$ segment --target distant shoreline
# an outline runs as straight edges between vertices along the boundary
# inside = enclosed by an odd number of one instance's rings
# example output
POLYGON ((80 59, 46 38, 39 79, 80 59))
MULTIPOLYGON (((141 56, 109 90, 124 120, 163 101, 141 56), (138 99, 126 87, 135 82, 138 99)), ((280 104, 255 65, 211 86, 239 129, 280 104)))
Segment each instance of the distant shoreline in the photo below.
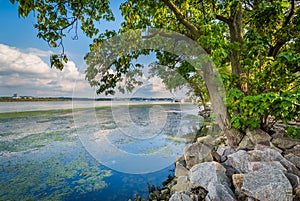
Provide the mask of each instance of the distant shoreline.
POLYGON ((62 97, 48 97, 42 98, 44 97, 34 97, 23 96, 19 97, 0 97, 0 102, 34 102, 53 101, 113 101, 111 100, 118 101, 143 101, 158 101, 177 102, 181 102, 181 100, 174 99, 170 98, 143 98, 139 97, 125 98, 116 98, 118 99, 110 98, 98 98, 94 99, 90 98, 82 98, 62 97))

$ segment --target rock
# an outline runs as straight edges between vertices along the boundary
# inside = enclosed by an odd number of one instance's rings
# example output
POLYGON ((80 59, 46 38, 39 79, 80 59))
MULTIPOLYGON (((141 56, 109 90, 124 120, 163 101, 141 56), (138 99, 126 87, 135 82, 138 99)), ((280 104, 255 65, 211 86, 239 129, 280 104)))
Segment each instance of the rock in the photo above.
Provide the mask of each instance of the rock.
POLYGON ((242 187, 242 191, 247 195, 261 201, 292 201, 292 187, 289 181, 286 177, 282 171, 274 168, 263 168, 256 171, 248 173, 244 178, 243 186, 242 187))
POLYGON ((209 145, 198 143, 194 143, 192 144, 187 146, 184 150, 184 155, 186 163, 186 167, 189 169, 191 168, 198 163, 207 162, 213 161, 213 158, 211 154, 212 146, 213 145, 209 145))
POLYGON ((224 179, 227 183, 227 178, 225 174, 226 169, 220 164, 216 162, 205 162, 196 165, 191 168, 190 173, 190 179, 191 183, 194 188, 201 187, 202 187, 207 190, 209 183, 225 182, 224 181, 224 179))
POLYGON ((257 161, 266 162, 277 161, 281 163, 288 171, 295 174, 299 176, 300 174, 300 172, 294 164, 290 162, 281 155, 281 154, 274 150, 269 148, 267 149, 262 150, 264 151, 256 150, 250 151, 247 153, 251 155, 250 162, 257 161))
POLYGON ((295 146, 291 149, 287 150, 285 150, 285 154, 292 153, 297 156, 300 157, 300 144, 295 146))
POLYGON ((199 137, 198 136, 197 141, 198 143, 213 144, 214 139, 213 138, 211 135, 205 135, 207 136, 199 137))
POLYGON ((271 138, 271 136, 267 133, 260 129, 256 129, 252 130, 248 129, 246 130, 246 134, 249 138, 253 144, 265 144, 266 142, 270 142, 271 138))
POLYGON ((275 138, 274 136, 271 142, 276 146, 279 148, 284 149, 290 149, 294 147, 295 146, 300 144, 300 141, 298 140, 287 137, 282 136, 278 137, 276 136, 275 138))
POLYGON ((240 190, 241 190, 243 183, 243 179, 244 181, 245 174, 236 174, 232 175, 232 178, 233 184, 235 188, 235 189, 240 190))
POLYGON ((176 163, 175 173, 175 177, 177 177, 177 178, 181 176, 189 176, 189 170, 186 169, 182 164, 183 163, 177 162, 176 163))
POLYGON ((255 162, 249 162, 248 165, 248 170, 251 171, 256 171, 263 168, 275 168, 281 170, 285 172, 287 171, 285 167, 278 161, 262 162, 259 161, 255 162))
POLYGON ((177 193, 177 192, 173 194, 169 200, 170 201, 193 201, 189 196, 183 193, 177 193))
POLYGON ((250 160, 250 156, 247 152, 243 150, 240 150, 236 152, 232 154, 231 153, 228 157, 228 160, 233 168, 234 168, 240 173, 247 173, 248 171, 248 164, 250 160))
POLYGON ((292 163, 299 169, 300 169, 300 157, 295 155, 291 153, 290 153, 284 157, 286 158, 286 159, 292 163))
POLYGON ((237 146, 241 149, 248 148, 253 148, 254 146, 254 145, 250 139, 247 135, 245 135, 242 140, 239 144, 239 146, 237 146))
POLYGON ((213 184, 214 183, 210 183, 208 186, 208 192, 207 196, 210 200, 215 201, 236 201, 236 199, 233 193, 228 185, 223 185, 219 183, 213 184))
POLYGON ((201 187, 208 191, 207 197, 211 200, 225 200, 236 200, 233 193, 230 188, 230 184, 229 180, 225 174, 226 169, 220 164, 216 162, 206 162, 195 165, 191 168, 190 173, 190 180, 193 187, 194 188, 201 187))
POLYGON ((176 163, 177 162, 185 162, 185 160, 184 156, 179 156, 177 157, 176 158, 174 162, 176 163))
POLYGON ((298 176, 294 174, 290 173, 285 173, 286 178, 287 177, 291 184, 293 189, 295 190, 297 187, 300 187, 300 181, 298 176))
POLYGON ((254 149, 256 150, 260 150, 262 151, 266 149, 272 149, 276 151, 281 154, 283 153, 283 151, 275 146, 270 142, 269 145, 257 144, 256 144, 254 149))
POLYGON ((177 192, 189 192, 191 190, 191 186, 192 187, 190 182, 187 176, 181 176, 177 178, 177 184, 172 187, 171 190, 172 193, 177 192))

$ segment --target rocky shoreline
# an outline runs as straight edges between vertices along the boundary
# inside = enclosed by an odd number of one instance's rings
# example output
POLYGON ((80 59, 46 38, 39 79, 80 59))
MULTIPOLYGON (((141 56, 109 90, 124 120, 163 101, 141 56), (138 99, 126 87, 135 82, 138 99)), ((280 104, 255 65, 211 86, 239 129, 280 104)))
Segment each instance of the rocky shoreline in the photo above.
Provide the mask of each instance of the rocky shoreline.
POLYGON ((269 134, 259 129, 251 130, 247 130, 246 134, 243 139, 237 147, 230 147, 226 145, 226 139, 222 136, 215 137, 210 135, 197 138, 197 142, 186 146, 183 156, 176 159, 175 178, 164 184, 163 189, 153 189, 149 196, 149 201, 163 201, 167 200, 174 201, 265 201, 300 201, 300 140, 284 136, 284 128, 278 124, 269 134))

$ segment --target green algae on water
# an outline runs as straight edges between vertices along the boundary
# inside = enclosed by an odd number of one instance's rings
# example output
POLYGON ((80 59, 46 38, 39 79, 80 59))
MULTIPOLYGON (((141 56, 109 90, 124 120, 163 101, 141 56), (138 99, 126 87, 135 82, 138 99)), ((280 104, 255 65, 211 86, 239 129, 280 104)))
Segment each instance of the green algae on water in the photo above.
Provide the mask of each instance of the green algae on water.
POLYGON ((86 157, 86 153, 84 152, 73 159, 69 161, 65 161, 61 156, 54 156, 42 161, 38 160, 25 162, 16 164, 2 164, 3 177, 0 181, 0 200, 39 200, 43 201, 48 200, 64 200, 69 196, 76 194, 78 195, 100 190, 106 187, 107 183, 103 179, 112 175, 111 170, 102 170, 97 163, 90 164, 86 157))

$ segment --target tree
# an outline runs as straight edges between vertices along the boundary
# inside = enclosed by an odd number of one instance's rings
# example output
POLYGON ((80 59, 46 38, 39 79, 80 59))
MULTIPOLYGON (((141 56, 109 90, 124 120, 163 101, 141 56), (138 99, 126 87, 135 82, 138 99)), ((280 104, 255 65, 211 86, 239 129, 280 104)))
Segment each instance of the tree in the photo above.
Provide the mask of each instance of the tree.
MULTIPOLYGON (((222 77, 228 91, 227 108, 221 102, 212 95, 217 89, 213 87, 207 87, 214 110, 217 114, 217 121, 226 136, 230 145, 237 145, 242 138, 244 130, 248 128, 261 128, 267 131, 269 127, 270 116, 274 117, 276 121, 281 119, 285 122, 292 120, 299 120, 299 69, 300 55, 299 51, 300 37, 300 15, 299 2, 295 0, 243 0, 223 1, 207 0, 200 1, 190 0, 147 0, 143 1, 127 0, 120 7, 124 20, 118 33, 123 33, 131 29, 161 28, 178 32, 195 41, 205 49, 221 72, 225 72, 230 66, 230 73, 224 73, 222 77)), ((42 38, 54 47, 63 45, 63 38, 70 27, 74 26, 75 36, 79 22, 81 22, 81 29, 90 37, 94 37, 94 42, 91 46, 91 51, 98 47, 106 40, 116 35, 117 31, 109 30, 99 34, 95 22, 100 19, 113 20, 113 16, 109 7, 109 1, 92 1, 82 0, 75 3, 71 0, 50 0, 46 1, 38 0, 25 1, 21 0, 10 1, 19 3, 19 12, 24 18, 33 9, 37 14, 37 23, 35 27, 39 30, 38 37, 42 38)), ((121 56, 110 65, 116 66, 117 73, 113 75, 108 73, 102 74, 91 67, 87 72, 87 78, 91 84, 98 87, 98 92, 113 93, 117 83, 121 78, 131 67, 131 60, 142 54, 149 54, 152 50, 140 50, 121 56), (99 74, 105 78, 98 81, 94 79, 99 74)), ((172 64, 173 56, 164 51, 154 51, 159 61, 165 64, 172 64)), ((63 50, 61 55, 52 58, 53 65, 61 69, 63 65, 60 59, 67 60, 63 50)), ((195 70, 181 61, 179 71, 184 76, 195 70)), ((205 74, 210 75, 210 66, 206 66, 203 70, 205 74)), ((130 72, 139 74, 139 66, 130 72)), ((132 87, 137 83, 134 79, 128 84, 132 87)), ((216 86, 208 84, 211 80, 205 80, 207 86, 216 86)))

